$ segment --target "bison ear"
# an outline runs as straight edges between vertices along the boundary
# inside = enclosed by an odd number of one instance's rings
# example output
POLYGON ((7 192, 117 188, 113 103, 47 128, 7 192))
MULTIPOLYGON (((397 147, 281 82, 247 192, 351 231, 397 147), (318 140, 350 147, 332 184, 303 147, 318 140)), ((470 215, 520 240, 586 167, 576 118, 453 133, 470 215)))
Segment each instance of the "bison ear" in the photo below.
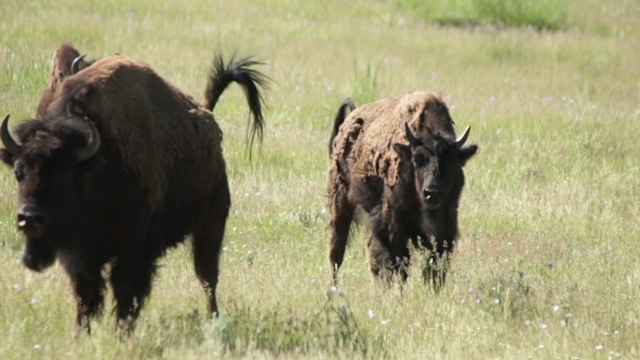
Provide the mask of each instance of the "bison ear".
POLYGON ((79 51, 69 44, 63 44, 55 52, 52 59, 52 71, 51 75, 58 77, 59 82, 65 77, 75 74, 80 70, 90 65, 90 63, 84 60, 85 55, 81 55, 79 51))
POLYGON ((478 149, 478 147, 476 144, 461 148, 458 153, 458 159, 461 165, 464 166, 469 159, 475 155, 478 149))
POLYGON ((9 166, 13 166, 14 160, 15 160, 15 156, 9 152, 9 151, 4 148, 0 148, 0 160, 9 166))
POLYGON ((410 146, 398 143, 394 143, 393 146, 393 150, 399 155, 402 160, 409 161, 411 158, 411 148, 410 146))

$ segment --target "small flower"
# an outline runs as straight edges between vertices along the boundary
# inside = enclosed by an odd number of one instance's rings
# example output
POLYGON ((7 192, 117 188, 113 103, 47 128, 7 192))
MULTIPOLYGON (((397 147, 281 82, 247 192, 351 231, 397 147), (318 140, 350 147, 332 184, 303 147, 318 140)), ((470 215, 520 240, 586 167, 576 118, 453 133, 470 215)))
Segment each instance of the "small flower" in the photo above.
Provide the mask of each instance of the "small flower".
POLYGON ((541 330, 546 330, 548 328, 548 324, 544 323, 541 323, 539 327, 540 327, 541 330))
POLYGON ((38 301, 38 299, 34 297, 34 298, 31 299, 31 304, 36 304, 38 301))
POLYGON ((557 312, 558 311, 560 307, 558 305, 554 305, 552 308, 553 313, 554 312, 557 312))
POLYGON ((600 351, 604 349, 604 346, 602 344, 598 344, 595 348, 596 350, 600 351))
POLYGON ((17 292, 21 290, 22 288, 20 284, 16 283, 12 285, 13 290, 15 290, 17 292))
POLYGON ((493 300, 493 304, 497 305, 500 304, 500 299, 498 298, 494 298, 493 300))
POLYGON ((389 323, 390 320, 386 319, 381 321, 381 325, 385 325, 389 323))
POLYGON ((371 309, 369 309, 367 313, 368 317, 371 319, 373 319, 375 316, 375 314, 373 310, 371 309))

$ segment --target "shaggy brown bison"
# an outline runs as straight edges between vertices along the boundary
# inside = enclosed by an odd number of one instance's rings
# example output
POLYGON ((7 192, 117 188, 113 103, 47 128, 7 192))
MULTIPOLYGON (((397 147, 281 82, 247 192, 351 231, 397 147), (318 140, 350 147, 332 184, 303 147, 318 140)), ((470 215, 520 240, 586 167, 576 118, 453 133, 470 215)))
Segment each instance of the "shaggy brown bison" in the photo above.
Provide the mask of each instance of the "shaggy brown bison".
POLYGON ((430 253, 429 261, 423 272, 424 279, 432 278, 435 289, 439 289, 444 282, 449 253, 453 250, 458 231, 457 216, 459 201, 464 182, 463 166, 477 152, 477 145, 463 146, 469 134, 468 127, 460 138, 456 139, 452 120, 446 105, 438 95, 425 92, 413 92, 404 96, 381 100, 355 109, 345 119, 346 107, 354 108, 349 99, 342 105, 336 117, 331 138, 331 163, 328 179, 328 203, 331 233, 329 248, 329 257, 332 274, 332 285, 336 284, 338 270, 343 261, 351 224, 357 207, 361 207, 369 216, 372 232, 367 244, 370 269, 376 278, 388 283, 392 278, 399 276, 404 282, 407 278, 410 259, 409 238, 421 251, 430 253))
POLYGON ((195 271, 205 290, 209 316, 217 315, 216 288, 218 281, 218 263, 230 202, 230 193, 221 146, 222 132, 212 114, 220 95, 233 81, 242 86, 253 114, 252 135, 261 138, 263 124, 261 87, 265 88, 267 77, 251 68, 259 63, 248 58, 226 64, 217 55, 205 90, 206 103, 202 105, 165 80, 146 64, 126 56, 111 56, 89 63, 73 75, 69 61, 78 55, 76 50, 62 47, 57 54, 74 53, 54 60, 52 76, 57 76, 45 92, 36 118, 20 123, 15 130, 15 138, 8 132, 8 115, 2 123, 0 134, 5 148, 0 150, 1 159, 13 168, 18 184, 17 227, 27 237, 22 262, 31 270, 42 271, 58 260, 69 275, 77 303, 76 325, 90 332, 90 319, 102 312, 105 287, 103 268, 110 264, 109 280, 114 294, 118 328, 130 332, 150 291, 157 260, 170 248, 180 243, 191 233, 195 271))

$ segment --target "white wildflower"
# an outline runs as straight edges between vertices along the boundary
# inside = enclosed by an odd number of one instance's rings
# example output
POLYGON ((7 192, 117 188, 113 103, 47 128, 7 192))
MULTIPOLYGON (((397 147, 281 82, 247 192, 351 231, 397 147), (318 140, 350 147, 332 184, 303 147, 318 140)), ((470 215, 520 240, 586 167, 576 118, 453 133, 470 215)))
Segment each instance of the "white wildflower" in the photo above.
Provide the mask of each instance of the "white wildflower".
POLYGON ((373 319, 375 316, 375 314, 373 310, 371 309, 369 309, 367 313, 368 317, 371 319, 373 319))

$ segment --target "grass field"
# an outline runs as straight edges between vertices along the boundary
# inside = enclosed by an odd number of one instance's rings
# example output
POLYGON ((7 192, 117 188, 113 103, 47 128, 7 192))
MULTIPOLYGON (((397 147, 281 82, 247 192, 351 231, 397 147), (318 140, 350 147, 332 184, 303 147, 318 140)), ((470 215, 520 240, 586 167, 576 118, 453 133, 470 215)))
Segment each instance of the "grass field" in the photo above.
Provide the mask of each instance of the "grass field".
POLYGON ((0 116, 11 112, 13 123, 33 115, 48 76, 50 56, 60 43, 69 41, 93 58, 121 52, 150 63, 163 77, 200 99, 214 53, 254 55, 269 64, 260 69, 273 79, 267 99, 265 140, 249 160, 244 142, 248 113, 241 90, 237 86, 225 93, 214 113, 225 134, 224 148, 234 201, 222 254, 219 291, 220 319, 204 320, 205 298, 193 272, 189 246, 182 246, 163 258, 150 300, 142 312, 134 337, 118 339, 110 310, 94 326, 92 336, 72 337, 75 306, 68 280, 59 264, 39 275, 19 264, 23 241, 14 224, 17 187, 11 170, 3 166, 0 178, 0 359, 226 358, 571 359, 640 358, 640 146, 640 6, 637 1, 568 0, 559 10, 557 31, 541 30, 473 13, 472 0, 444 1, 438 9, 444 19, 475 19, 468 21, 439 22, 407 1, 177 1, 69 1, 3 0, 0 15, 0 116), (460 208, 461 236, 445 289, 439 295, 421 284, 416 266, 404 291, 378 289, 371 280, 364 254, 365 226, 355 232, 341 272, 339 294, 328 301, 327 218, 324 193, 328 163, 327 143, 335 111, 345 97, 353 95, 359 104, 417 89, 442 93, 460 130, 471 125, 470 143, 478 143, 481 151, 466 165, 467 182, 460 208))

